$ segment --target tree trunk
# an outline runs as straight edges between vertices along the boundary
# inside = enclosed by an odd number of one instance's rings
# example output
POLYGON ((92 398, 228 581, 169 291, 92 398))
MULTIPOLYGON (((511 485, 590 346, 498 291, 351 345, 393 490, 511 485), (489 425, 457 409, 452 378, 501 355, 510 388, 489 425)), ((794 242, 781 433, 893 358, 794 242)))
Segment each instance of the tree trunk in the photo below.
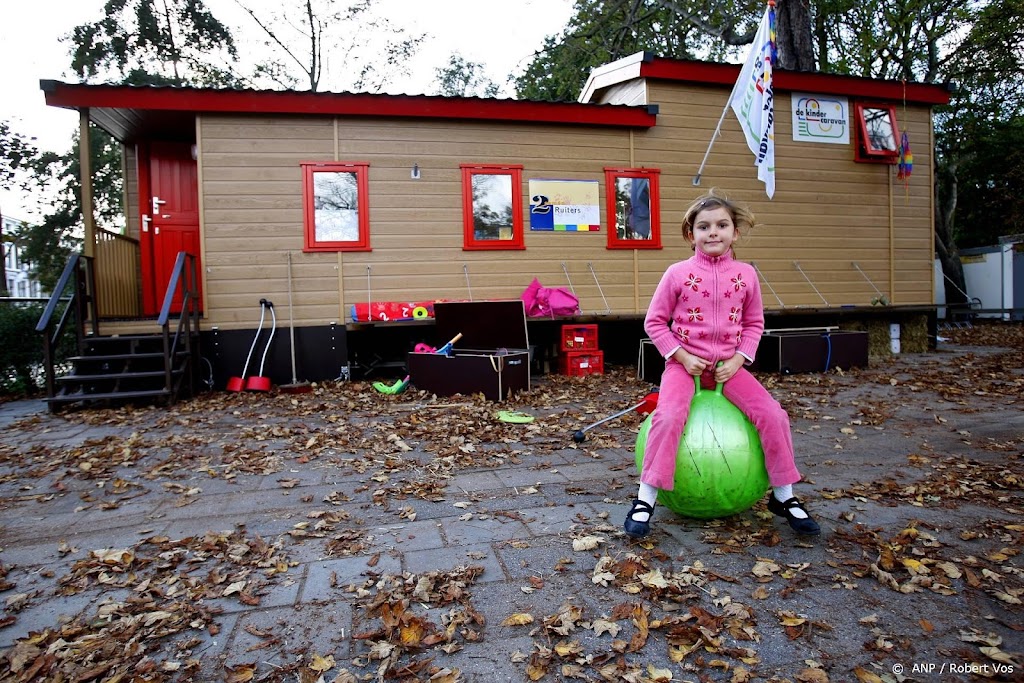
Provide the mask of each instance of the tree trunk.
POLYGON ((6 254, 7 252, 4 240, 2 217, 2 212, 0 212, 0 296, 9 296, 10 294, 7 287, 6 274, 6 254))
POLYGON ((814 71, 816 67, 808 0, 778 0, 776 11, 776 41, 780 68, 793 71, 814 71))

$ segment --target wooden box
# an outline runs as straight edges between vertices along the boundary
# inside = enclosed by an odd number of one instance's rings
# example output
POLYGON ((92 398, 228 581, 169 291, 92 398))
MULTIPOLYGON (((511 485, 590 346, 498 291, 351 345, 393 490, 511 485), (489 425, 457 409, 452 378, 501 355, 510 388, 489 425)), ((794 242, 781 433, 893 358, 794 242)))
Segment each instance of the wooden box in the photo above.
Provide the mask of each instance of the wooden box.
POLYGON ((524 304, 519 299, 510 301, 438 302, 434 305, 436 323, 434 344, 440 347, 461 332, 462 337, 454 346, 450 355, 411 352, 408 357, 408 368, 412 384, 417 388, 432 392, 440 396, 481 393, 491 401, 503 401, 515 392, 528 391, 530 384, 530 359, 524 304))
POLYGON ((777 372, 783 374, 791 374, 811 372, 825 372, 834 368, 868 367, 868 333, 863 331, 820 329, 796 329, 790 330, 766 331, 760 342, 754 369, 763 372, 777 372))

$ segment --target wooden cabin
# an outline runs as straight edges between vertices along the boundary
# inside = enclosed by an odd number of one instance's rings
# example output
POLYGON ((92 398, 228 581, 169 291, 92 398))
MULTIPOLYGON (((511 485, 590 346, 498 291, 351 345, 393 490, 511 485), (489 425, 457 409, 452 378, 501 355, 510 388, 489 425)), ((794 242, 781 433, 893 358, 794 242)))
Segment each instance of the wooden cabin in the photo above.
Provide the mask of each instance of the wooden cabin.
MULTIPOLYGON (((637 54, 595 70, 576 104, 473 98, 40 83, 48 105, 80 110, 83 136, 93 123, 125 145, 127 235, 98 232, 87 217, 86 253, 96 258, 100 334, 143 332, 160 308, 174 256, 183 250, 198 256, 203 348, 217 386, 240 371, 260 319, 260 299, 274 301, 278 327, 266 373, 278 383, 290 380, 288 325, 294 324, 299 379, 334 379, 347 368, 399 362, 412 341, 431 341, 430 319, 419 314, 407 322, 352 320, 355 304, 518 298, 535 276, 543 285, 571 288, 580 299, 582 314, 574 319, 608 325, 607 339, 624 339, 634 359, 647 303, 665 267, 691 254, 678 226, 686 204, 712 186, 751 206, 762 225, 738 244, 738 256, 758 266, 770 326, 794 327, 866 316, 896 318, 933 312, 933 106, 949 101, 941 86, 780 71, 774 73, 776 191, 769 201, 735 116, 726 114, 697 187, 694 180, 741 67, 637 54), (904 131, 912 144, 914 169, 909 179, 897 179, 898 141, 904 131), (538 210, 547 203, 556 217, 543 222, 538 210)), ((531 342, 547 333, 530 321, 531 342)))

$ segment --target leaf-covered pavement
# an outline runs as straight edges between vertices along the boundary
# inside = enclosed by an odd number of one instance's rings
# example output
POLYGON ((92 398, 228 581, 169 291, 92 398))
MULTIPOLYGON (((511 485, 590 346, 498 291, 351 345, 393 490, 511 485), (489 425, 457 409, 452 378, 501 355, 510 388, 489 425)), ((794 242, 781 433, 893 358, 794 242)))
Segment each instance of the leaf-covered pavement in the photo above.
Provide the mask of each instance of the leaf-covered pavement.
POLYGON ((92 410, 23 418, 0 432, 0 681, 455 681, 536 680, 647 681, 895 681, 1024 680, 1024 572, 1021 568, 1024 510, 1024 331, 1020 325, 990 325, 942 333, 952 339, 937 352, 872 363, 871 370, 762 379, 790 413, 804 482, 796 487, 825 529, 820 539, 798 539, 762 505, 729 519, 697 523, 658 509, 655 535, 638 544, 620 533, 621 518, 635 492, 632 445, 641 417, 634 413, 590 431, 586 443, 573 445, 573 431, 635 403, 650 389, 627 368, 590 378, 536 377, 531 392, 501 407, 536 416, 528 425, 496 420, 496 406, 477 397, 438 398, 414 391, 384 397, 362 382, 317 387, 311 395, 215 393, 173 408, 92 410))

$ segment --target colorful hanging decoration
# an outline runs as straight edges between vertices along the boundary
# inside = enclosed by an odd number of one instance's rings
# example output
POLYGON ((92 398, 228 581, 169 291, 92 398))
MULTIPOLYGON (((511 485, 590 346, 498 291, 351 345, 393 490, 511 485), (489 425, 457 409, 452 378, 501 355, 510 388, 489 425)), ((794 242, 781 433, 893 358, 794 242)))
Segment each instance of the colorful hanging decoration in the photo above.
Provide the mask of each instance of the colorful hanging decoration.
POLYGON ((905 184, 908 183, 913 169, 913 156, 906 131, 901 134, 898 170, 897 178, 904 181, 905 184))

